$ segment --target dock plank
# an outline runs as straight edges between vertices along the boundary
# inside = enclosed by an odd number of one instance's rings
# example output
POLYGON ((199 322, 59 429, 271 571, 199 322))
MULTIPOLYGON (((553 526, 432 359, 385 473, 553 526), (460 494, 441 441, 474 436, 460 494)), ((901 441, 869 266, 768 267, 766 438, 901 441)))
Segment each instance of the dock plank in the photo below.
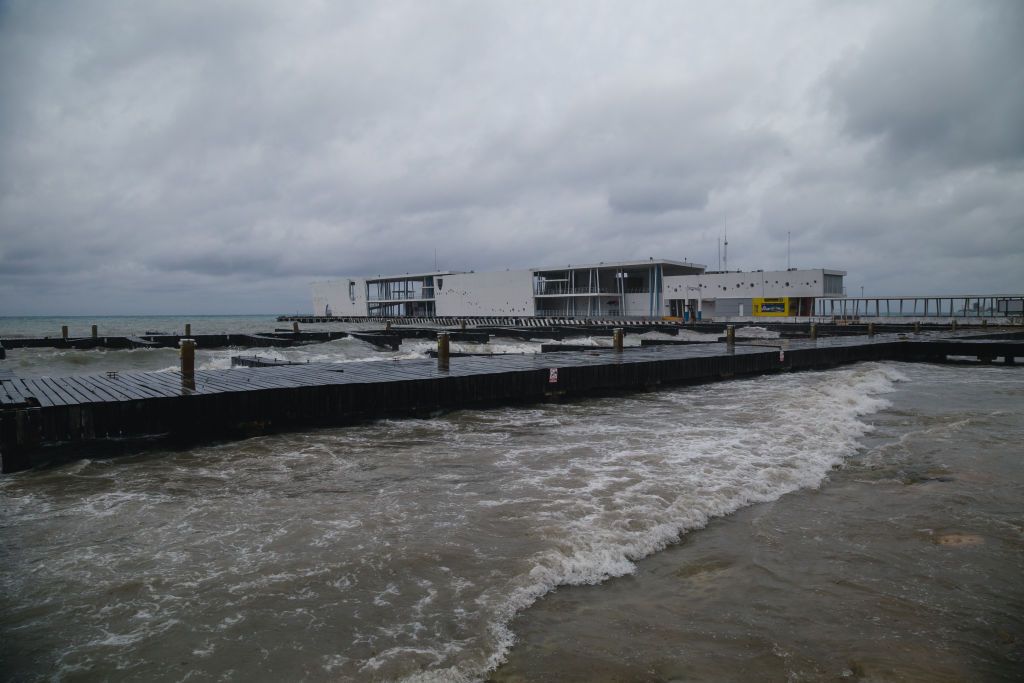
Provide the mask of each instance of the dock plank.
POLYGON ((76 403, 91 403, 97 401, 96 393, 79 383, 78 376, 68 376, 70 377, 50 378, 46 378, 72 399, 68 405, 73 405, 76 403))
POLYGON ((67 392, 60 388, 53 378, 45 377, 36 378, 35 383, 37 387, 45 388, 54 403, 58 405, 73 405, 78 402, 67 392))
POLYGON ((105 402, 117 402, 123 400, 121 396, 117 395, 108 388, 100 385, 95 376, 80 376, 76 378, 79 384, 90 388, 96 396, 105 402))

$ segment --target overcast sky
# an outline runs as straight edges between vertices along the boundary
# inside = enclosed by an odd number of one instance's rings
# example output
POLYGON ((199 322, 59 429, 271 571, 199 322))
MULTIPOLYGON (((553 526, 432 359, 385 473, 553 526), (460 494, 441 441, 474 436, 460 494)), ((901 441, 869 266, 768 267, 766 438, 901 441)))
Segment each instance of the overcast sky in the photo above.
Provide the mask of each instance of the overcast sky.
POLYGON ((719 236, 728 228, 730 269, 786 268, 788 230, 792 237, 792 266, 844 268, 850 294, 1001 293, 1024 292, 1024 2, 988 0, 935 2, 545 1, 341 1, 127 2, 10 0, 0 3, 0 314, 240 313, 309 311, 309 282, 349 275, 422 271, 440 268, 486 270, 661 256, 717 266, 719 236))

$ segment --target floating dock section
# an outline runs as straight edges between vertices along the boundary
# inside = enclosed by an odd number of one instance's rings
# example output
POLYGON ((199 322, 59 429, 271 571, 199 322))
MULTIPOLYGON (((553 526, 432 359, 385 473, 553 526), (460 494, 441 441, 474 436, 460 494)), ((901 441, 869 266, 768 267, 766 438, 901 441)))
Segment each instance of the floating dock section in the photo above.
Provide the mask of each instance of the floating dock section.
POLYGON ((100 451, 106 444, 161 435, 194 441, 313 426, 336 426, 380 417, 425 415, 442 410, 537 401, 700 382, 772 372, 824 368, 860 361, 936 361, 952 355, 1012 363, 1024 353, 1024 340, 878 335, 799 340, 767 340, 632 347, 620 351, 598 347, 538 354, 453 357, 442 363, 430 359, 291 364, 254 360, 231 370, 196 371, 190 377, 178 372, 122 372, 66 377, 24 378, 0 375, 0 464, 5 473, 68 457, 83 450, 100 451))

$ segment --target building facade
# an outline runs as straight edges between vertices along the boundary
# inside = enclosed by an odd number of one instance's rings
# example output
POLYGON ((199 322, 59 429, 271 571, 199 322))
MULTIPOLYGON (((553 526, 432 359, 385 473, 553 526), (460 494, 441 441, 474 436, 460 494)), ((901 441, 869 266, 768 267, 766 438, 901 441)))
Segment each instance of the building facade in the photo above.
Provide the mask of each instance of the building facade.
POLYGON ((843 284, 844 271, 825 269, 741 272, 708 272, 703 265, 679 261, 649 259, 645 261, 625 261, 488 272, 437 271, 428 273, 346 278, 312 284, 314 315, 350 317, 469 317, 688 318, 760 316, 783 317, 812 315, 816 298, 845 296, 843 284))

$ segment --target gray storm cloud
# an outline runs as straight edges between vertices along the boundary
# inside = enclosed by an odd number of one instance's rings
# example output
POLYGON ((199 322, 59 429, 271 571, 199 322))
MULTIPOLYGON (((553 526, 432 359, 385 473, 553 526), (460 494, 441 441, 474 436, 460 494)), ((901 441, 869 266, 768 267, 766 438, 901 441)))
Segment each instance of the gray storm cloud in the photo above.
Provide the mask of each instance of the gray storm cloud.
POLYGON ((717 238, 728 225, 731 268, 783 268, 787 231, 793 235, 793 265, 846 268, 849 286, 880 293, 1020 291, 1024 220, 1024 5, 993 2, 780 3, 568 2, 211 3, 8 2, 0 13, 0 314, 296 311, 307 308, 309 281, 348 274, 419 271, 439 266, 478 270, 661 255, 715 264, 717 238))

